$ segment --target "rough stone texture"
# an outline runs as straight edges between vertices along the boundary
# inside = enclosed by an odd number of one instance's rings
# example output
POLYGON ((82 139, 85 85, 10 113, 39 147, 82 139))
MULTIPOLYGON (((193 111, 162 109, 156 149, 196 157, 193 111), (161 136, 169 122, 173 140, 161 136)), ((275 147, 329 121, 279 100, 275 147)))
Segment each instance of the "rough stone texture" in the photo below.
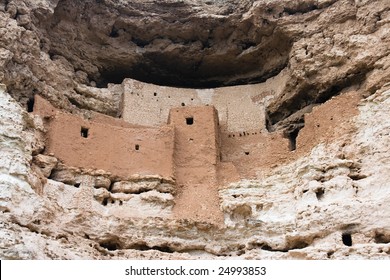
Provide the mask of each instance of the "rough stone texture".
POLYGON ((227 132, 258 131, 265 130, 266 117, 265 114, 265 101, 270 99, 274 95, 280 95, 284 89, 287 77, 284 71, 263 83, 249 85, 222 87, 207 89, 195 89, 170 87, 144 83, 135 80, 127 79, 123 82, 124 88, 122 118, 128 122, 139 125, 158 126, 166 123, 168 119, 170 109, 176 107, 213 105, 217 109, 219 119, 220 129, 227 132))
POLYGON ((387 0, 218 1, 112 1, 32 0, 0 1, 0 84, 0 133, 0 258, 5 259, 195 259, 199 258, 284 259, 390 259, 390 203, 389 167, 390 49, 389 42, 390 8, 387 0), (296 140, 296 150, 291 157, 249 172, 246 180, 233 175, 235 182, 217 190, 224 219, 223 225, 192 219, 176 219, 174 213, 175 193, 166 181, 151 187, 146 183, 160 178, 133 177, 119 184, 104 170, 89 170, 65 166, 60 162, 52 169, 55 161, 41 156, 45 146, 45 121, 27 113, 34 94, 39 93, 57 107, 91 119, 95 111, 117 117, 121 115, 123 103, 122 97, 130 85, 123 78, 133 78, 162 85, 183 86, 194 88, 262 82, 280 73, 284 74, 283 85, 263 99, 268 131, 296 140), (352 246, 343 245, 342 236, 351 237, 352 246), (344 101, 345 106, 337 102, 336 95, 344 101))

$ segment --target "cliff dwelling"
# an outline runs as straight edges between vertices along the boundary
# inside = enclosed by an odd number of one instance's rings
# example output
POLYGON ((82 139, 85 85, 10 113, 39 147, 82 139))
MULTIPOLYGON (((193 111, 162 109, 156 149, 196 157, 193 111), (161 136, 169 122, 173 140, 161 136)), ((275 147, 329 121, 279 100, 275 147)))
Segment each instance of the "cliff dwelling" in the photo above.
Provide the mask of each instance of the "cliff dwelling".
POLYGON ((0 259, 198 259, 390 259, 390 149, 389 145, 390 71, 390 12, 388 0, 272 0, 168 0, 154 1, 144 0, 122 1, 102 0, 7 0, 0 3, 0 259))
MULTIPOLYGON (((266 102, 269 92, 275 92, 276 88, 268 88, 280 82, 280 76, 266 84, 228 87, 212 89, 188 89, 156 86, 129 79, 125 81, 125 91, 122 99, 120 119, 96 113, 87 118, 70 114, 57 109, 39 95, 35 95, 32 113, 42 116, 46 130, 46 143, 45 154, 56 157, 64 168, 76 168, 80 170, 102 170, 108 173, 112 184, 106 187, 108 192, 112 192, 116 181, 137 180, 156 178, 171 185, 174 196, 172 218, 205 221, 222 225, 224 221, 223 213, 220 209, 218 190, 228 184, 243 179, 256 178, 258 173, 289 161, 308 151, 325 136, 329 141, 337 130, 343 130, 343 123, 356 114, 356 109, 360 96, 355 92, 348 92, 310 110, 302 116, 306 125, 295 129, 290 135, 285 131, 267 131, 266 102), (347 99, 349 103, 348 111, 343 105, 347 99), (268 91, 258 92, 265 87, 268 91)), ((102 204, 107 206, 107 199, 99 199, 102 204)), ((121 202, 121 207, 126 209, 126 203, 121 202)), ((78 188, 81 183, 74 183, 78 188)))

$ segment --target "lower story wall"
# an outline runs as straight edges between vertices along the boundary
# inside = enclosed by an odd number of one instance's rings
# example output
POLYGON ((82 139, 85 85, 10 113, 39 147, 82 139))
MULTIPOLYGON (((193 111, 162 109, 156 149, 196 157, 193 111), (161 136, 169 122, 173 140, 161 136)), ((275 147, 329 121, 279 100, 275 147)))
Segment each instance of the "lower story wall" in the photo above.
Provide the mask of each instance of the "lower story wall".
POLYGON ((172 127, 167 125, 158 128, 138 127, 127 127, 118 122, 116 126, 116 119, 112 118, 110 122, 106 120, 101 122, 97 121, 87 120, 77 116, 58 111, 46 110, 42 108, 45 104, 36 98, 36 104, 37 112, 50 112, 51 117, 46 118, 47 137, 45 153, 52 154, 67 166, 78 167, 88 169, 100 169, 111 173, 115 176, 119 176, 124 178, 136 175, 159 175, 165 178, 173 178, 173 163, 174 131, 172 127))
MULTIPOLYGON (((304 120, 304 126, 294 140, 294 149, 292 149, 291 140, 281 132, 272 132, 248 130, 249 131, 234 133, 221 133, 221 161, 224 163, 232 163, 236 169, 239 177, 248 179, 258 177, 259 173, 267 169, 271 169, 279 165, 296 159, 311 151, 317 145, 321 143, 331 143, 334 139, 338 139, 349 130, 354 129, 353 117, 358 114, 358 106, 361 96, 357 92, 351 91, 335 97, 320 105, 313 108, 312 112, 305 115, 304 120)), ((230 167, 230 170, 219 175, 221 181, 234 173, 230 167)))

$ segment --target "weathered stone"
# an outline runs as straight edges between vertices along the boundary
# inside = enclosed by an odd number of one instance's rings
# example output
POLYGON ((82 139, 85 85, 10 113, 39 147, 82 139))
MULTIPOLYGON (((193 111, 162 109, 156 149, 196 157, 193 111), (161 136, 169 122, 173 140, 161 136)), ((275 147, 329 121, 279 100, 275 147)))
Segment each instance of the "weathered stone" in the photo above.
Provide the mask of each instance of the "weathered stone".
POLYGON ((58 160, 54 157, 53 157, 40 154, 36 156, 34 156, 33 161, 41 170, 43 175, 48 178, 50 175, 53 169, 57 164, 58 160))
POLYGON ((155 191, 151 190, 153 191, 146 192, 141 194, 141 199, 150 203, 161 204, 169 205, 173 205, 174 203, 174 198, 171 194, 167 193, 162 193, 155 191))
MULTIPOLYGON (((364 1, 335 0, 217 1, 84 1, 10 0, 0 4, 0 193, 0 259, 7 259, 270 259, 389 259, 390 221, 389 151, 390 61, 388 0, 364 1), (51 131, 49 123, 54 113, 42 118, 26 113, 33 108, 33 94, 39 94, 58 108, 87 119, 93 119, 97 112, 120 118, 127 101, 144 102, 125 113, 126 121, 134 123, 134 115, 149 126, 167 122, 167 106, 216 105, 222 116, 219 126, 224 133, 215 138, 222 149, 218 156, 224 167, 223 172, 215 172, 203 166, 196 170, 174 169, 172 178, 140 173, 118 175, 99 168, 55 164, 54 154, 41 155, 51 131), (212 174, 215 184, 193 185, 189 193, 186 183, 200 181, 204 174, 212 174), (202 215, 216 209, 222 213, 223 221, 216 225, 202 215), (132 79, 175 86, 175 90, 136 82, 132 79), (212 87, 243 84, 239 91, 212 87), (126 97, 130 93, 141 95, 139 99, 126 97), (42 179, 37 167, 49 179, 42 179), (146 116, 137 115, 141 110, 146 116)), ((195 157, 184 155, 179 163, 184 166, 195 157)))

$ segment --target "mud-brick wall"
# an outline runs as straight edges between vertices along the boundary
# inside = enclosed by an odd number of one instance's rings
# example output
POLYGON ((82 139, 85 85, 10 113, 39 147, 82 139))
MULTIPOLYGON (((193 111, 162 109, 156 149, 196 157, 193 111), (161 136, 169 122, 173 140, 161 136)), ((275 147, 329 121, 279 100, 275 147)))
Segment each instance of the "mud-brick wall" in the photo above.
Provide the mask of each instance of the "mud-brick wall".
MULTIPOLYGON (((272 168, 278 165, 298 158, 310 152, 316 145, 327 142, 330 143, 335 139, 340 139, 348 130, 353 129, 353 117, 358 114, 358 105, 361 98, 360 94, 354 91, 350 91, 334 97, 326 102, 313 108, 312 112, 304 115, 304 125, 295 139, 295 148, 293 149, 291 143, 292 139, 286 136, 282 131, 278 131, 270 133, 261 131, 242 131, 238 133, 221 133, 221 162, 230 162, 234 164, 241 178, 254 178, 258 176, 258 172, 267 168, 272 168)), ((222 179, 230 174, 221 174, 222 179)))
POLYGON ((166 125, 159 128, 135 127, 125 127, 118 119, 118 125, 115 124, 117 120, 113 118, 109 123, 106 119, 102 122, 86 120, 77 116, 51 109, 42 102, 42 100, 36 98, 34 111, 38 114, 47 115, 51 115, 50 119, 46 117, 47 139, 45 153, 51 153, 67 166, 77 167, 89 169, 101 169, 110 172, 114 175, 125 177, 137 174, 144 175, 158 175, 168 178, 173 177, 173 161, 174 131, 172 127, 166 125))
POLYGON ((216 166, 219 161, 220 152, 219 151, 218 114, 214 107, 210 106, 204 106, 200 107, 185 107, 173 108, 170 112, 169 119, 169 123, 175 127, 175 150, 174 157, 176 178, 179 184, 181 183, 185 184, 192 183, 200 184, 205 183, 216 183, 216 166))
MULTIPOLYGON (((221 158, 222 162, 230 162, 234 164, 241 178, 251 178, 256 176, 256 172, 260 169, 270 167, 281 162, 286 160, 290 155, 289 143, 288 139, 284 137, 283 133, 279 132, 267 133, 269 132, 250 131, 237 133, 225 134, 221 134, 221 158)), ((230 174, 226 174, 222 176, 227 176, 230 174)))

